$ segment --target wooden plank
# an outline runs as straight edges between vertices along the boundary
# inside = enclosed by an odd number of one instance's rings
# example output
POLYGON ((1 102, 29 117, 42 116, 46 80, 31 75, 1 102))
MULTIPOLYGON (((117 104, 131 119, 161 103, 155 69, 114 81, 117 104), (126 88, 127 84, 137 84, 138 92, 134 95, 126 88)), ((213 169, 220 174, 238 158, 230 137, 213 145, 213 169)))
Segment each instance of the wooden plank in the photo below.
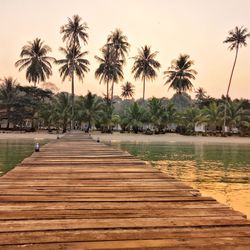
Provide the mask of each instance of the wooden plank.
POLYGON ((246 249, 250 244, 250 223, 242 213, 233 210, 209 197, 200 196, 199 192, 153 168, 148 163, 119 150, 108 147, 101 143, 97 143, 87 136, 79 133, 71 133, 61 140, 57 140, 42 147, 40 152, 34 153, 15 168, 0 179, 0 249, 33 249, 37 250, 56 249, 196 249, 204 248, 209 249, 246 249))

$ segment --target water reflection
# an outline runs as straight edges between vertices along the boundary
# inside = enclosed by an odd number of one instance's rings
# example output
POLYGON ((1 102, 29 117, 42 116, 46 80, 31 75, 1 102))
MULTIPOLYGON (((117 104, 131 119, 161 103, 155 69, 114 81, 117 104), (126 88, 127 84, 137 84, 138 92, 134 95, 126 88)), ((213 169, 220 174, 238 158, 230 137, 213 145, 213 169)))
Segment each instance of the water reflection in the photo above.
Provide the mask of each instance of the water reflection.
MULTIPOLYGON (((11 140, 7 139, 9 140, 0 140, 0 176, 10 170, 14 167, 25 158, 32 154, 34 150, 34 145, 36 141, 37 140, 11 140)), ((46 140, 39 140, 39 143, 42 144, 46 143, 46 140)))
POLYGON ((165 172, 169 175, 174 177, 187 183, 194 188, 200 190, 203 195, 209 196, 213 197, 222 203, 226 204, 245 214, 250 218, 250 198, 249 191, 250 185, 249 181, 250 177, 250 145, 234 144, 229 145, 221 144, 211 145, 213 144, 189 143, 146 144, 136 143, 114 143, 115 146, 128 151, 132 154, 144 159, 152 162, 154 166, 165 172))

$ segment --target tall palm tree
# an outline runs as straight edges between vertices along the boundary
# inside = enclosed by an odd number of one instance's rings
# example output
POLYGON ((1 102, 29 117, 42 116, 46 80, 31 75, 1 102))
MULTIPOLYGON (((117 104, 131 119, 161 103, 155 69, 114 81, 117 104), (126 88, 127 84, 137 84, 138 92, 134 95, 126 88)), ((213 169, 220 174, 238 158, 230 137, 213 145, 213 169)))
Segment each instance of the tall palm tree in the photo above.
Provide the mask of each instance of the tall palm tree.
POLYGON ((17 93, 16 84, 17 86, 16 80, 15 80, 11 77, 6 78, 6 76, 2 81, 1 79, 0 90, 0 108, 6 109, 6 112, 7 124, 6 128, 9 129, 9 126, 11 118, 11 111, 14 107, 15 103, 17 102, 16 97, 17 93))
MULTIPOLYGON (((65 56, 65 58, 56 61, 57 64, 62 65, 59 69, 60 75, 61 76, 63 81, 67 78, 71 79, 72 95, 71 101, 72 109, 72 120, 74 117, 74 77, 76 73, 76 75, 80 81, 84 81, 83 80, 85 76, 85 73, 89 71, 88 64, 89 66, 89 62, 88 60, 84 58, 87 54, 88 53, 87 51, 83 52, 80 51, 80 47, 76 46, 72 46, 74 47, 67 47, 66 49, 61 47, 60 50, 65 56)), ((75 126, 72 124, 73 128, 75 126)), ((72 122, 73 123, 73 119, 72 122)))
POLYGON ((63 34, 62 40, 67 42, 67 46, 72 48, 72 47, 76 46, 79 47, 80 45, 80 41, 82 40, 84 44, 87 44, 88 40, 88 35, 86 31, 88 28, 87 24, 85 23, 81 23, 82 18, 78 15, 74 15, 72 19, 68 18, 68 23, 62 26, 61 25, 60 33, 63 34))
POLYGON ((106 97, 108 102, 110 101, 109 98, 109 83, 117 82, 118 80, 122 80, 123 78, 122 64, 122 60, 115 60, 114 57, 114 51, 109 47, 105 46, 101 49, 102 55, 102 57, 95 56, 95 59, 99 62, 99 66, 96 70, 95 73, 95 77, 100 79, 100 84, 103 80, 107 85, 107 93, 106 97))
POLYGON ((181 54, 177 60, 173 60, 170 67, 169 67, 167 71, 163 71, 166 78, 167 76, 167 82, 166 80, 165 85, 170 83, 169 89, 170 88, 172 88, 177 91, 178 94, 182 94, 182 92, 184 92, 193 88, 193 83, 192 85, 191 80, 194 80, 197 73, 196 71, 190 68, 194 63, 191 59, 190 61, 190 56, 188 55, 183 55, 181 54))
POLYGON ((23 46, 22 50, 20 54, 21 59, 16 62, 14 66, 19 67, 19 71, 24 70, 22 69, 27 68, 26 74, 26 78, 29 82, 33 82, 35 87, 39 82, 40 81, 44 81, 49 78, 52 73, 52 67, 50 62, 52 62, 56 60, 52 57, 47 56, 48 53, 51 52, 51 48, 38 38, 35 39, 35 40, 31 42, 29 41, 27 45, 23 46))
POLYGON ((145 99, 145 86, 146 80, 154 80, 157 76, 156 70, 158 70, 161 66, 159 62, 155 60, 155 58, 158 52, 151 52, 151 47, 146 45, 139 50, 138 51, 138 55, 132 58, 135 60, 135 61, 132 68, 132 72, 134 75, 135 80, 141 78, 143 82, 143 103, 145 99))
POLYGON ((122 97, 126 99, 128 98, 132 98, 134 94, 134 85, 131 83, 127 81, 124 85, 120 86, 122 87, 122 91, 121 96, 122 97))
MULTIPOLYGON (((107 39, 107 43, 106 46, 110 47, 114 52, 114 60, 121 60, 122 64, 122 67, 125 62, 125 55, 129 53, 128 52, 130 45, 127 40, 127 38, 120 29, 117 29, 109 35, 107 39)), ((111 100, 113 100, 114 84, 114 82, 112 82, 111 91, 111 100)))
MULTIPOLYGON (((247 28, 241 27, 236 26, 234 30, 229 31, 229 35, 223 43, 230 43, 229 48, 231 51, 234 50, 236 51, 233 66, 231 72, 228 86, 226 94, 226 100, 228 103, 228 97, 232 79, 236 63, 238 55, 239 48, 243 46, 247 46, 246 40, 250 35, 250 33, 247 33, 247 28)), ((224 115, 224 119, 223 123, 224 131, 225 133, 226 121, 226 115, 227 105, 225 102, 224 115)))

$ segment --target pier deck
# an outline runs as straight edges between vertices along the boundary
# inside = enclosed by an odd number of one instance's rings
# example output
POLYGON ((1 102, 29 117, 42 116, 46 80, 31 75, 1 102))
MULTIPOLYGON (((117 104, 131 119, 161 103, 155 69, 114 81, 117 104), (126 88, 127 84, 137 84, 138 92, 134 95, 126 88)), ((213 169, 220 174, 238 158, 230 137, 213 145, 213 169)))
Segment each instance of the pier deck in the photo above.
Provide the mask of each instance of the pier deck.
POLYGON ((34 153, 15 168, 0 178, 0 249, 6 250, 25 249, 41 250, 72 249, 203 249, 250 249, 250 223, 241 213, 237 212, 209 197, 200 196, 199 191, 195 190, 181 182, 166 175, 153 167, 149 164, 126 153, 94 141, 86 135, 79 133, 72 133, 59 140, 49 143, 41 148, 40 152, 34 153))

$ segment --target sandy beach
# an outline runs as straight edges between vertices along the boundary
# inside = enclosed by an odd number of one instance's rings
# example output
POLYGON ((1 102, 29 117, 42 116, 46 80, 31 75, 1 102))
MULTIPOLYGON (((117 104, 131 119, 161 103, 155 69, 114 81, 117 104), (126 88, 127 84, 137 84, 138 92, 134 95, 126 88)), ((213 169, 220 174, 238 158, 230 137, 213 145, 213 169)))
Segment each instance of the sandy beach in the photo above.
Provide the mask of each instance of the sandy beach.
MULTIPOLYGON (((113 142, 117 141, 126 142, 139 142, 154 143, 164 142, 173 143, 177 142, 190 143, 221 143, 225 144, 232 143, 246 144, 250 144, 250 137, 239 137, 235 136, 227 137, 216 137, 210 136, 206 137, 202 136, 185 136, 173 133, 164 134, 158 135, 149 135, 128 133, 124 133, 115 132, 112 134, 104 134, 94 130, 91 134, 92 138, 96 141, 98 137, 102 141, 107 141, 107 142, 111 141, 113 142)), ((10 132, 0 133, 0 139, 36 139, 40 140, 45 139, 53 140, 58 138, 56 133, 51 134, 46 132, 36 132, 30 133, 10 132)), ((60 137, 63 137, 63 134, 59 134, 60 137)))
POLYGON ((221 143, 225 144, 232 143, 246 144, 250 144, 250 138, 248 137, 240 137, 236 136, 224 137, 216 137, 210 136, 206 137, 202 136, 185 136, 173 133, 164 134, 158 135, 148 135, 128 133, 124 133, 124 134, 116 132, 112 134, 103 134, 99 132, 92 132, 91 135, 93 139, 97 140, 98 137, 101 141, 107 141, 107 142, 111 141, 113 142, 117 141, 126 142, 132 142, 159 143, 159 142, 172 143, 180 142, 187 143, 221 143))
MULTIPOLYGON (((5 132, 1 132, 0 135, 0 140, 3 139, 14 139, 12 140, 19 139, 28 139, 33 140, 33 139, 37 140, 48 139, 50 140, 57 139, 57 134, 51 134, 47 132, 5 132)), ((61 137, 64 135, 60 134, 58 135, 61 137)))

